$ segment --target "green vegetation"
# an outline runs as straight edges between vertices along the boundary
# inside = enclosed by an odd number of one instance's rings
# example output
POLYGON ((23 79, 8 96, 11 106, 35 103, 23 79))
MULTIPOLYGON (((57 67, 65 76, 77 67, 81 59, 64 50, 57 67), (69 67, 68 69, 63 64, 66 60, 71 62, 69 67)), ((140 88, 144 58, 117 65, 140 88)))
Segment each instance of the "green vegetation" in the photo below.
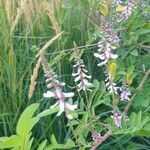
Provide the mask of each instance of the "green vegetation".
POLYGON ((93 148, 104 150, 112 149, 113 150, 146 150, 150 149, 149 139, 150 135, 150 80, 149 78, 150 72, 150 5, 148 0, 137 0, 131 14, 127 19, 117 20, 121 15, 125 14, 125 6, 133 0, 126 1, 122 0, 122 4, 113 4, 114 0, 49 0, 0 0, 0 109, 0 149, 25 150, 47 150, 64 149, 81 150, 93 148), (70 104, 78 105, 78 108, 72 111, 68 109, 63 112, 60 116, 56 116, 59 111, 61 106, 50 108, 58 98, 58 93, 54 91, 56 87, 52 90, 52 95, 50 99, 46 99, 43 95, 47 90, 47 86, 45 73, 46 64, 58 75, 57 79, 62 83, 62 81, 67 84, 62 89, 67 95, 70 91, 74 93, 74 97, 71 96, 66 102, 70 104), (118 59, 112 59, 107 61, 106 66, 96 66, 101 61, 94 56, 98 49, 98 42, 105 40, 105 30, 111 30, 112 27, 120 40, 114 53, 118 55, 118 59), (88 72, 92 77, 89 81, 92 85, 88 90, 77 90, 77 83, 72 75, 77 70, 73 66, 77 58, 82 59, 88 72), (111 95, 108 91, 108 88, 105 83, 107 74, 110 74, 111 81, 116 83, 119 91, 122 85, 127 86, 131 93, 130 101, 120 101, 121 90, 118 96, 113 89, 111 95), (115 118, 115 114, 122 112, 121 123, 117 125, 113 118, 115 118), (93 139, 92 135, 101 133, 99 141, 93 139), (65 118, 68 114, 72 116, 72 120, 65 118), (107 27, 107 22, 111 24, 112 25, 107 27))

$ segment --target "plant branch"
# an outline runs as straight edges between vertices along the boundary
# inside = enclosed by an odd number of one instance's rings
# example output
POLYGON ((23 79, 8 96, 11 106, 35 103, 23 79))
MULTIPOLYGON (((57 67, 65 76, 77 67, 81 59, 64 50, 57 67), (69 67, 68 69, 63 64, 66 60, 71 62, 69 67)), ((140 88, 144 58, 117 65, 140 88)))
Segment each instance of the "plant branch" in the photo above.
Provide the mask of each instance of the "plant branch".
POLYGON ((131 98, 124 111, 123 114, 126 114, 128 111, 134 99, 137 94, 137 92, 138 91, 143 87, 145 82, 148 78, 150 74, 150 70, 148 70, 145 74, 138 87, 137 87, 137 91, 136 91, 131 98))

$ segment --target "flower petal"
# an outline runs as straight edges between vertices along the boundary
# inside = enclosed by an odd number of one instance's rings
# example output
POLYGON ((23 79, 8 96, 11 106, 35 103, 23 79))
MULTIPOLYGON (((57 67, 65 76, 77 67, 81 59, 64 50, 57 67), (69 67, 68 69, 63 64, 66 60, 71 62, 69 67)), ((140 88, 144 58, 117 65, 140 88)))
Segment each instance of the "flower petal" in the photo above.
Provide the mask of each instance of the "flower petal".
POLYGON ((59 107, 60 109, 57 115, 58 116, 60 116, 65 110, 65 103, 61 101, 59 101, 59 107))
POLYGON ((67 98, 73 97, 74 95, 74 93, 72 92, 68 93, 63 93, 63 95, 67 98))
POLYGON ((66 117, 70 120, 74 119, 73 118, 72 115, 71 116, 68 112, 66 115, 66 117))
POLYGON ((68 109, 72 111, 75 111, 73 110, 77 109, 78 106, 76 105, 72 105, 68 103, 66 103, 67 110, 68 109))
POLYGON ((79 81, 81 78, 82 77, 78 76, 75 78, 75 82, 79 81))
POLYGON ((48 91, 42 95, 46 98, 50 98, 55 97, 55 96, 54 92, 48 91))

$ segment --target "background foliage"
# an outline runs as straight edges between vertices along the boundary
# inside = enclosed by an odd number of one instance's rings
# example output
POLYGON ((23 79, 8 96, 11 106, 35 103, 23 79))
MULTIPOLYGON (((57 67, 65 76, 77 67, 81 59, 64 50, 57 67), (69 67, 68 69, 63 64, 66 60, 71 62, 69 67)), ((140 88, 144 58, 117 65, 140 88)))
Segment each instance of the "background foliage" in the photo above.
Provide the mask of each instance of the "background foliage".
MULTIPOLYGON (((42 97, 45 90, 44 75, 41 68, 37 80, 37 85, 32 97, 29 101, 28 97, 28 93, 32 71, 36 63, 36 55, 41 47, 47 43, 47 41, 61 31, 64 31, 62 38, 55 41, 47 50, 46 55, 49 60, 49 62, 59 75, 59 79, 65 81, 70 87, 74 87, 74 82, 71 76, 73 63, 70 56, 74 47, 74 40, 81 51, 83 49, 83 53, 82 57, 86 63, 87 68, 93 79, 98 79, 100 82, 97 89, 95 89, 95 94, 91 100, 96 104, 96 114, 99 114, 110 105, 110 100, 105 99, 99 102, 100 96, 98 92, 100 90, 105 92, 105 89, 101 89, 104 78, 103 68, 97 67, 97 61, 93 55, 96 50, 97 52, 97 43, 99 39, 100 5, 99 7, 96 1, 80 0, 58 0, 54 1, 46 0, 42 1, 38 0, 0 0, 0 77, 0 130, 1 128, 0 137, 6 137, 12 136, 10 140, 15 140, 15 143, 22 143, 21 139, 17 136, 25 136, 27 133, 26 140, 27 142, 32 143, 30 131, 32 127, 27 128, 27 122, 25 122, 20 125, 23 127, 19 127, 21 120, 20 115, 29 105, 36 102, 40 103, 40 107, 36 104, 30 105, 40 112, 48 109, 52 101, 45 101, 42 97)), ((143 77, 144 71, 150 69, 150 6, 145 7, 144 9, 139 5, 127 22, 123 23, 123 29, 119 36, 122 38, 121 46, 117 51, 119 55, 119 59, 117 61, 118 68, 117 75, 117 80, 121 80, 121 75, 125 72, 134 72, 134 77, 132 87, 133 92, 143 77)), ((74 144, 71 138, 71 128, 67 124, 66 118, 62 116, 56 118, 53 114, 46 117, 37 115, 33 119, 34 109, 32 109, 28 122, 33 121, 33 125, 38 122, 33 131, 34 141, 32 146, 35 150, 41 142, 41 150, 45 143, 45 138, 52 148, 53 149, 58 149, 64 147, 65 149, 74 144), (58 145, 57 143, 66 143, 66 145, 58 145)), ((150 123, 145 127, 145 131, 139 133, 137 137, 132 138, 133 135, 127 135, 122 131, 114 136, 109 138, 101 147, 101 149, 118 149, 122 150, 127 149, 138 149, 145 150, 150 149, 149 139, 145 137, 139 137, 146 132, 149 137, 150 133, 150 123)), ((142 115, 146 118, 150 113, 150 79, 145 84, 143 89, 137 95, 130 110, 135 113, 132 114, 134 118, 139 118, 140 114, 139 110, 143 111, 142 115)), ((134 122, 131 126, 137 124, 141 124, 143 120, 139 120, 139 122, 134 122)), ((139 4, 149 3, 150 2, 141 0, 139 4)), ((7 139, 0 138, 0 142, 7 139)), ((82 106, 82 100, 78 103, 82 106)), ((0 144, 1 149, 6 148, 1 145, 0 144)), ((26 150, 31 148, 27 147, 26 150)))

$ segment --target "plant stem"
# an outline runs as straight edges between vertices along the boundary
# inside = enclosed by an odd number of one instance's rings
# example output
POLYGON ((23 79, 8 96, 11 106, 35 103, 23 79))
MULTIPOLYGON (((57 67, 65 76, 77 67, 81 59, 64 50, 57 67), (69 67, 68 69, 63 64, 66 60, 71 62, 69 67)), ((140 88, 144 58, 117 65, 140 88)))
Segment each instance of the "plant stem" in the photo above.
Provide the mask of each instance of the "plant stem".
POLYGON ((150 74, 150 70, 148 70, 145 74, 142 80, 137 88, 137 90, 133 95, 131 98, 124 111, 123 114, 127 114, 128 111, 134 99, 137 94, 137 91, 139 91, 143 86, 145 82, 148 78, 150 74))

